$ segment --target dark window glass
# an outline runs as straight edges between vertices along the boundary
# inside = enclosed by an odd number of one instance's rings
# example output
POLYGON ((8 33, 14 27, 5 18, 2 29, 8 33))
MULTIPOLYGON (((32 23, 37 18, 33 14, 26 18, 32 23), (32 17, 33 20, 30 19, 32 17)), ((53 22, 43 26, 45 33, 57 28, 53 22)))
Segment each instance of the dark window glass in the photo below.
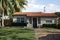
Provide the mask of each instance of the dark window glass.
POLYGON ((52 20, 46 20, 47 23, 52 23, 52 20))
POLYGON ((20 23, 20 18, 17 18, 17 23, 20 23))
POLYGON ((24 18, 21 18, 21 23, 24 23, 24 18))

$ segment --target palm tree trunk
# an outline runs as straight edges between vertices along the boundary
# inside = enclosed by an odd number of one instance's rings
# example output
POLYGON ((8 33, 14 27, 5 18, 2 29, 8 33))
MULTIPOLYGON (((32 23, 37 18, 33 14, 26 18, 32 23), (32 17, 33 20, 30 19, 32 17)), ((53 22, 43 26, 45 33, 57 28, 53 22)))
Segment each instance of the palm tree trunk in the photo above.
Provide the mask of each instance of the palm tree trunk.
POLYGON ((2 27, 4 27, 4 11, 2 14, 2 27))
MULTIPOLYGON (((2 7, 2 27, 4 27, 4 11, 3 6, 2 7)), ((3 4, 3 0, 1 0, 1 4, 2 6, 3 4)))

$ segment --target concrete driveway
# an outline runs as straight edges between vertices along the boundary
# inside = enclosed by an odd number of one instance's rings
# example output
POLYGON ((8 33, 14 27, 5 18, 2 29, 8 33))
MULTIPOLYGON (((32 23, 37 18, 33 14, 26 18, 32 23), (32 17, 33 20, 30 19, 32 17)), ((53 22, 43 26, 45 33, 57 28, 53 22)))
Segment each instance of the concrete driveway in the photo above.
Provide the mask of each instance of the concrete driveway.
POLYGON ((34 28, 35 34, 35 36, 36 40, 60 40, 60 30, 46 30, 38 28, 36 28, 35 30, 34 28))

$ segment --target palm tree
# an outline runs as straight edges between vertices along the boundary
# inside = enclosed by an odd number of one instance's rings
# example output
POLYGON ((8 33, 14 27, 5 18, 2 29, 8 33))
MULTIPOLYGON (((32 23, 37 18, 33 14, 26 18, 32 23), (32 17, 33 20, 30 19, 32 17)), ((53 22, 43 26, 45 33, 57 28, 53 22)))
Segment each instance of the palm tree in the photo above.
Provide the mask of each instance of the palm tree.
POLYGON ((0 5, 2 12, 3 10, 2 15, 2 25, 4 28, 4 18, 3 20, 4 15, 6 15, 11 16, 14 12, 18 12, 22 11, 22 8, 24 8, 24 5, 27 5, 27 0, 0 0, 1 6, 0 5))

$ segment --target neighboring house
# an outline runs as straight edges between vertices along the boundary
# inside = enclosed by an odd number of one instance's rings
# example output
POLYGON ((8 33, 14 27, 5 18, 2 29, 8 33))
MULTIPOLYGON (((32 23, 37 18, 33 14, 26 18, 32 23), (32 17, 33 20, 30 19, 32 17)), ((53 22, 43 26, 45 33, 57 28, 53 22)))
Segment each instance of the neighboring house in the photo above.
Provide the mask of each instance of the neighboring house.
POLYGON ((40 27, 44 24, 57 24, 57 15, 56 15, 53 13, 49 13, 37 12, 17 12, 13 14, 13 22, 16 23, 27 23, 27 27, 40 27))

